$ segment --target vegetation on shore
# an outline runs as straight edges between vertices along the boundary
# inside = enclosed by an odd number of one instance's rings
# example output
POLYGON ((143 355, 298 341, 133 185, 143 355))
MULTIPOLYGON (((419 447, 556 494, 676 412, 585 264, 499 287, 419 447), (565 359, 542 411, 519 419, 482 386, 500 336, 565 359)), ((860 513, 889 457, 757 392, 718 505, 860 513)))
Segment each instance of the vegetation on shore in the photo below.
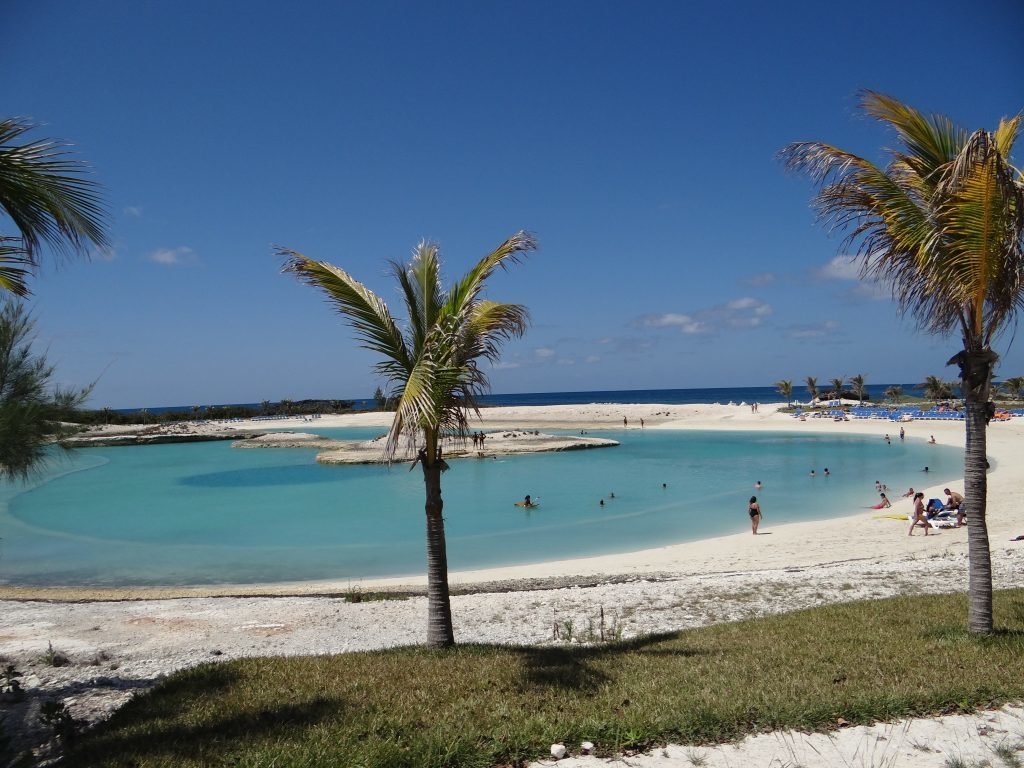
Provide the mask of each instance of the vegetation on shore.
POLYGON ((332 656, 247 659, 195 668, 175 675, 132 702, 73 746, 67 766, 332 765, 398 767, 518 765, 545 756, 551 743, 563 742, 572 750, 588 739, 603 756, 662 744, 719 742, 781 727, 823 730, 908 716, 967 711, 1024 698, 1024 589, 994 594, 1002 624, 991 636, 971 636, 961 625, 967 599, 962 595, 908 597, 834 605, 800 612, 606 644, 564 644, 540 647, 466 645, 447 649, 407 648, 332 656))
POLYGON ((264 401, 258 406, 240 405, 194 405, 189 408, 163 411, 155 413, 146 408, 124 412, 116 411, 110 408, 74 411, 73 419, 76 423, 89 426, 102 425, 154 424, 204 420, 248 419, 258 417, 283 417, 319 414, 339 414, 351 412, 355 401, 339 399, 316 399, 292 400, 284 399, 278 402, 264 401))

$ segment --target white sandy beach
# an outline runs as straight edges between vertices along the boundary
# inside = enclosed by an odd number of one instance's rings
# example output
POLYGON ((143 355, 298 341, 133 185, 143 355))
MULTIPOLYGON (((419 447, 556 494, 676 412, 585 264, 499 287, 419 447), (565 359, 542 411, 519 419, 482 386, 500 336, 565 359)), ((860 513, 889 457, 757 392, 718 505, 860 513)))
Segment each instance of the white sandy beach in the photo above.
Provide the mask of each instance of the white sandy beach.
MULTIPOLYGON (((450 574, 453 588, 502 582, 502 588, 453 597, 456 640, 501 643, 551 643, 553 621, 570 619, 582 627, 602 609, 628 635, 679 629, 840 601, 902 594, 966 590, 966 529, 942 530, 936 535, 907 537, 907 522, 876 519, 870 510, 851 511, 847 518, 775 526, 768 508, 758 537, 746 533, 616 555, 450 574)), ((263 585, 258 588, 174 590, 177 600, 166 590, 131 590, 128 603, 109 599, 111 593, 8 589, 1 591, 0 654, 27 672, 26 686, 61 694, 77 716, 96 720, 167 672, 198 663, 252 655, 330 653, 421 642, 425 631, 425 597, 354 604, 326 594, 424 584, 424 578, 338 583, 263 585), (72 665, 53 669, 37 662, 49 642, 72 658, 72 665)), ((707 765, 870 765, 943 766, 948 756, 990 756, 996 738, 1024 739, 1022 711, 1007 709, 1001 713, 980 713, 950 726, 931 721, 879 725, 876 732, 844 728, 828 736, 774 734, 711 750, 676 746, 622 763, 649 768, 692 765, 692 755, 703 752, 707 765), (888 762, 864 758, 867 749, 882 750, 888 762), (913 743, 928 743, 939 751, 913 748, 913 743), (956 736, 943 747, 942 734, 956 736)), ((624 416, 630 428, 686 429, 815 431, 897 436, 899 425, 878 421, 796 420, 763 403, 758 414, 745 405, 599 405, 487 409, 479 429, 623 429, 624 416)), ((1024 585, 1024 542, 1009 541, 1024 531, 1019 511, 1024 503, 1024 419, 990 424, 988 518, 996 588, 1024 585)), ((963 446, 964 423, 917 421, 905 424, 907 439, 963 446)), ((319 418, 317 427, 388 425, 387 413, 319 418)), ((924 490, 927 497, 940 496, 944 486, 963 490, 961 477, 932 477, 924 490)), ((259 421, 258 428, 287 427, 302 430, 301 420, 259 421)), ((895 495, 892 512, 909 512, 910 502, 895 495)), ((598 765, 594 758, 574 758, 565 765, 598 765)), ((222 428, 252 429, 255 425, 241 421, 222 428)))

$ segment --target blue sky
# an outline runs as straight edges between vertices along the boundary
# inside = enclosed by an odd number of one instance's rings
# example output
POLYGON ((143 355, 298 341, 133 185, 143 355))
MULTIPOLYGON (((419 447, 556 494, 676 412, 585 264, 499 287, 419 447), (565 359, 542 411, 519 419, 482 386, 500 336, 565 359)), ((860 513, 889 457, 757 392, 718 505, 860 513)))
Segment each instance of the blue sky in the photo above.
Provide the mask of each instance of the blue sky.
MULTIPOLYGON (((405 258, 422 237, 438 241, 452 278, 520 228, 536 233, 541 250, 492 282, 491 298, 527 304, 534 320, 526 338, 511 344, 491 377, 494 392, 768 385, 779 379, 864 374, 869 383, 920 381, 928 374, 955 377, 944 364, 959 342, 921 334, 890 299, 857 283, 837 256, 840 240, 814 223, 809 181, 784 173, 775 153, 792 140, 823 140, 880 161, 892 136, 857 112, 857 90, 876 89, 971 128, 988 127, 1024 108, 1024 8, 1015 0, 881 3, 547 2, 201 2, 6 0, 0 29, 1 113, 45 124, 35 135, 71 140, 105 188, 115 246, 111 254, 44 270, 32 283, 39 335, 65 384, 96 382, 92 406, 126 407, 370 395, 377 384, 370 357, 315 291, 282 274, 271 249, 277 243, 342 266, 390 301, 396 295, 384 272, 386 259, 405 258)), ((1024 351, 1007 336, 998 344, 1004 376, 1024 374, 1024 351)))

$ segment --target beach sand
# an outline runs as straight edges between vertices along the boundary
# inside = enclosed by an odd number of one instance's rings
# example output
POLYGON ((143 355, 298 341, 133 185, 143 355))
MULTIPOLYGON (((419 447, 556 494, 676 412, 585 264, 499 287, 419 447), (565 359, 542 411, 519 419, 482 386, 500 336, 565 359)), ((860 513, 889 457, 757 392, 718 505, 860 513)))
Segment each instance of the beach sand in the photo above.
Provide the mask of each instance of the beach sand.
MULTIPOLYGON (((601 609, 622 628, 624 636, 675 630, 836 602, 895 595, 966 590, 967 529, 942 530, 936 535, 907 537, 908 522, 875 518, 876 512, 863 509, 841 519, 774 525, 768 508, 759 535, 739 534, 629 553, 493 569, 452 573, 453 611, 458 642, 551 643, 552 621, 571 619, 581 627, 601 609)), ((415 594, 407 599, 354 603, 342 599, 350 591, 385 589, 417 592, 426 580, 418 578, 164 590, 1 590, 0 654, 26 672, 25 686, 39 693, 58 692, 78 718, 98 720, 167 673, 202 662, 254 655, 331 653, 423 642, 426 599, 415 594), (48 667, 37 660, 49 643, 72 658, 68 667, 48 667)), ((1024 739, 1021 710, 1008 708, 943 724, 937 720, 879 725, 875 731, 847 727, 829 735, 771 734, 712 749, 677 746, 628 759, 628 765, 648 768, 691 765, 692 754, 704 754, 706 765, 861 765, 865 754, 884 754, 889 762, 872 759, 864 765, 944 766, 946 757, 990 754, 997 737, 1024 739), (917 742, 940 748, 938 752, 912 747, 917 742)), ((486 409, 476 429, 548 429, 606 430, 639 429, 641 417, 646 429, 722 429, 864 434, 898 439, 899 424, 876 421, 797 420, 763 403, 756 414, 746 405, 592 405, 486 409)), ((996 589, 1024 585, 1024 542, 1009 541, 1024 531, 1019 511, 1024 503, 1023 419, 990 424, 988 519, 996 589)), ((964 423, 919 421, 904 424, 908 439, 963 447, 964 423)), ((387 426, 388 413, 319 418, 315 426, 387 426)), ((928 497, 939 497, 944 486, 963 490, 961 477, 933 477, 923 489, 928 497)), ((302 420, 261 421, 258 426, 302 428, 302 420)), ((909 513, 910 502, 894 493, 892 513, 909 513)), ((588 766, 608 762, 574 757, 561 765, 588 766)), ((252 423, 238 421, 227 428, 252 429, 252 423)))

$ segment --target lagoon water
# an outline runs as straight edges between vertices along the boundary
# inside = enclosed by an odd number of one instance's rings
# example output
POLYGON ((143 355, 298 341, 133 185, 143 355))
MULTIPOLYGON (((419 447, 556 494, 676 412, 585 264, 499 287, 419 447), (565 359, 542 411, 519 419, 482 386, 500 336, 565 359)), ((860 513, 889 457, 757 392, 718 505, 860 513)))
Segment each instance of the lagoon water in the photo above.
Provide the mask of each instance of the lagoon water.
MULTIPOLYGON (((422 474, 406 466, 320 466, 312 449, 232 449, 229 442, 81 449, 32 486, 0 486, 0 583, 31 585, 181 585, 381 577, 424 573, 425 555, 422 474)), ((650 430, 588 434, 620 440, 616 448, 480 460, 455 460, 443 479, 449 562, 452 570, 535 562, 633 550, 749 530, 746 504, 756 492, 765 514, 763 529, 784 522, 834 517, 875 504, 874 480, 883 480, 896 498, 910 486, 962 476, 962 451, 914 440, 885 442, 877 437, 650 430), (529 492, 541 505, 526 511, 512 505, 529 492), (826 465, 833 476, 820 476, 826 465)), ((381 433, 376 429, 309 430, 344 439, 366 439, 381 433)))

